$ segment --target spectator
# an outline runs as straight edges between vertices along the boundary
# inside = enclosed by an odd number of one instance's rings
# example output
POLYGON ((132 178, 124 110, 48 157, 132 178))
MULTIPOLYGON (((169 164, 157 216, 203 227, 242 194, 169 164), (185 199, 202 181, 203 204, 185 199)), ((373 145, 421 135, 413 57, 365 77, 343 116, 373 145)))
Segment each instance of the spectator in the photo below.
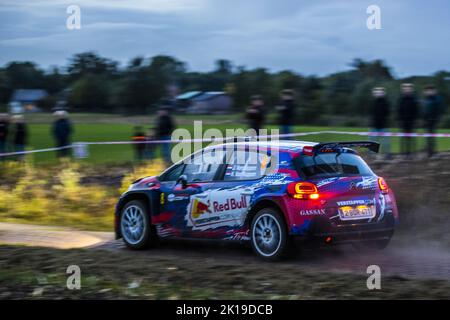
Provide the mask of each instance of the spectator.
MULTIPOLYGON (((402 132, 409 133, 413 133, 419 111, 418 105, 416 97, 414 93, 414 88, 413 84, 409 83, 403 83, 401 86, 401 95, 398 101, 397 108, 397 116, 402 132)), ((414 137, 402 137, 401 142, 401 153, 409 158, 411 156, 411 152, 415 152, 415 141, 414 137)))
POLYGON ((295 109, 294 96, 293 91, 289 89, 286 89, 281 91, 281 100, 280 105, 276 108, 279 112, 279 124, 281 128, 281 134, 287 134, 291 133, 291 127, 293 124, 295 113, 295 109))
MULTIPOLYGON (((174 122, 169 112, 169 108, 165 105, 159 109, 157 114, 156 135, 159 140, 165 140, 169 141, 171 138, 172 132, 174 129, 174 122)), ((163 159, 169 164, 171 159, 170 154, 170 143, 162 143, 161 147, 163 159)))
MULTIPOLYGON (((27 126, 22 115, 16 115, 12 118, 15 125, 14 132, 13 144, 14 146, 14 152, 21 152, 25 151, 26 144, 27 144, 28 133, 27 126)), ((19 155, 18 159, 23 161, 24 155, 19 155)))
POLYGON ((8 114, 0 114, 0 153, 6 153, 7 151, 7 141, 9 130, 9 118, 8 114))
POLYGON ((262 127, 265 119, 264 112, 263 107, 264 109, 264 102, 261 96, 259 95, 253 95, 251 98, 251 104, 247 111, 246 116, 250 129, 256 130, 255 131, 257 136, 258 134, 259 136, 259 131, 262 127))
POLYGON ((142 161, 144 157, 145 145, 146 137, 143 131, 141 126, 136 126, 135 129, 132 139, 133 142, 139 142, 134 144, 135 154, 135 159, 138 161, 142 161))
MULTIPOLYGON (((154 155, 155 148, 155 144, 151 143, 147 143, 145 146, 144 157, 145 159, 149 160, 153 159, 154 155)), ((150 128, 146 136, 146 141, 151 141, 155 140, 155 136, 154 129, 152 128, 150 128)))
MULTIPOLYGON (((390 106, 389 102, 386 97, 385 88, 383 87, 374 87, 372 93, 373 99, 371 109, 371 120, 372 132, 377 133, 383 133, 387 132, 390 110, 390 106)), ((381 143, 383 150, 386 154, 387 159, 391 157, 390 152, 390 138, 386 136, 382 136, 382 137, 374 139, 381 143)))
POLYGON ((71 122, 68 118, 68 113, 63 110, 59 110, 54 113, 56 119, 53 124, 52 131, 53 136, 56 142, 56 147, 64 149, 58 150, 58 157, 66 157, 70 155, 70 152, 68 147, 71 143, 71 136, 73 131, 71 122))
MULTIPOLYGON (((444 112, 444 107, 442 99, 438 94, 436 88, 430 85, 425 88, 424 93, 425 98, 423 104, 424 109, 423 112, 424 122, 427 133, 435 133, 438 124, 441 117, 444 112)), ((433 156, 435 152, 435 137, 428 137, 427 142, 427 152, 429 157, 433 156)))

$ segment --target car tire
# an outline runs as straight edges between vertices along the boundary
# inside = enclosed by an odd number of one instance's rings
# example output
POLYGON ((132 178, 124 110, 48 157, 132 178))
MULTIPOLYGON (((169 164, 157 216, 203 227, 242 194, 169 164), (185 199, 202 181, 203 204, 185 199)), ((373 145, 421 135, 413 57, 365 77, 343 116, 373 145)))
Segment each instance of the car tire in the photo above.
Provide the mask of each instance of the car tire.
POLYGON ((127 247, 134 250, 140 250, 145 249, 156 244, 157 237, 155 227, 151 224, 150 217, 147 207, 142 201, 137 200, 133 200, 128 202, 123 206, 120 217, 120 229, 123 240, 127 247))
POLYGON ((267 261, 275 261, 284 257, 287 251, 288 243, 288 239, 286 225, 283 217, 275 208, 265 208, 257 212, 252 221, 250 231, 252 248, 257 255, 267 261))

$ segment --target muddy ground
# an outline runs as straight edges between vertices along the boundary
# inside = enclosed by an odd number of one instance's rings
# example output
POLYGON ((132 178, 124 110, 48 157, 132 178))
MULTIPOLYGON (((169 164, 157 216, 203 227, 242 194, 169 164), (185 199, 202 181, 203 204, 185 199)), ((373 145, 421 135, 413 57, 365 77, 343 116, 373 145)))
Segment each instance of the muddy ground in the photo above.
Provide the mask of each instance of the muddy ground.
POLYGON ((424 269, 429 268, 428 275, 415 264, 416 274, 407 271, 411 266, 406 254, 401 255, 402 268, 408 272, 387 271, 391 262, 366 255, 354 257, 355 253, 332 249, 321 252, 303 253, 298 257, 278 263, 263 263, 253 256, 249 249, 233 246, 225 247, 210 245, 166 243, 154 251, 133 252, 123 249, 71 249, 67 250, 13 246, 0 246, 0 299, 53 299, 70 298, 109 299, 113 298, 172 299, 308 299, 423 299, 429 298, 448 299, 450 295, 450 280, 443 278, 448 271, 448 257, 440 262, 447 265, 435 266, 424 260, 424 269), (368 290, 366 268, 373 263, 379 263, 382 273, 381 290, 368 290), (76 264, 81 268, 81 290, 69 290, 66 286, 67 277, 66 272, 67 266, 76 264))
MULTIPOLYGON (((6 244, 0 245, 0 299, 43 298, 57 299, 62 298, 142 298, 147 299, 216 298, 309 299, 401 299, 450 298, 450 154, 441 154, 438 158, 431 160, 419 159, 406 161, 399 158, 389 161, 372 160, 371 165, 377 174, 384 177, 396 194, 401 216, 401 224, 390 246, 384 251, 374 253, 354 251, 351 247, 303 248, 290 259, 276 263, 266 263, 253 256, 249 248, 235 245, 217 243, 166 241, 155 249, 141 252, 132 252, 124 248, 120 241, 108 240, 93 246, 78 249, 36 247, 6 244), (82 274, 82 290, 67 290, 66 285, 66 267, 74 264, 80 266, 82 274), (382 273, 381 290, 368 290, 366 285, 368 265, 379 265, 382 273)), ((100 181, 109 185, 118 183, 120 174, 129 168, 116 168, 110 178, 106 175, 93 176, 86 183, 100 181)))

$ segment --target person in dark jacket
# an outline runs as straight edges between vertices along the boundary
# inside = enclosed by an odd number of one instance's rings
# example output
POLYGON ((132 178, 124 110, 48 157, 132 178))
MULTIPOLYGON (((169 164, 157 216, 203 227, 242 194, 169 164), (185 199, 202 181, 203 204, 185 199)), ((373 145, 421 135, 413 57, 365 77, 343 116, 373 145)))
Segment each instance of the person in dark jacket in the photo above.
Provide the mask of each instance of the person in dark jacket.
MULTIPOLYGON (((9 130, 9 116, 6 114, 0 114, 0 153, 6 153, 7 151, 7 141, 9 130)), ((0 160, 4 159, 3 156, 0 160)))
MULTIPOLYGON (((13 144, 14 148, 14 152, 21 152, 25 151, 25 148, 27 143, 28 133, 27 126, 22 115, 15 115, 14 117, 13 115, 14 129, 13 144)), ((18 159, 23 161, 24 155, 19 155, 18 159)))
POLYGON ((64 149, 58 150, 58 157, 66 157, 70 155, 70 151, 68 147, 71 143, 71 136, 73 132, 72 125, 69 119, 68 120, 68 115, 66 111, 61 110, 54 113, 57 118, 53 124, 52 131, 53 136, 56 142, 56 147, 64 149))
MULTIPOLYGON (((387 132, 390 110, 390 105, 388 99, 386 98, 385 87, 377 87, 372 89, 372 94, 373 98, 371 108, 371 122, 372 132, 379 133, 383 133, 387 132)), ((388 158, 390 158, 390 138, 386 136, 382 136, 379 138, 373 139, 380 142, 382 146, 383 150, 388 158)))
MULTIPOLYGON (((403 83, 401 86, 401 95, 398 101, 397 108, 397 116, 401 130, 406 133, 413 133, 418 116, 419 112, 419 108, 416 97, 414 92, 414 88, 413 84, 409 83, 403 83)), ((401 152, 408 157, 411 157, 411 152, 415 151, 415 141, 414 137, 402 137, 401 142, 401 152)))
POLYGON ((134 135, 133 133, 132 140, 134 142, 138 142, 133 145, 135 150, 135 158, 137 161, 141 161, 144 159, 144 155, 146 144, 144 143, 138 143, 140 142, 144 142, 146 141, 146 137, 141 126, 136 126, 134 130, 134 135))
POLYGON ((280 104, 277 108, 279 115, 279 124, 281 128, 281 134, 287 134, 291 133, 291 127, 294 122, 293 122, 295 114, 295 108, 294 95, 292 90, 288 89, 284 89, 281 93, 281 100, 280 104))
MULTIPOLYGON (((144 159, 149 160, 153 159, 154 158, 155 148, 155 144, 151 143, 147 143, 146 145, 145 143, 144 158, 144 159)), ((156 140, 154 128, 149 128, 146 137, 146 141, 150 142, 156 140)))
POLYGON ((251 104, 246 113, 246 118, 248 122, 250 129, 256 130, 255 131, 257 136, 258 134, 259 136, 259 132, 263 125, 265 120, 264 109, 263 111, 264 106, 264 102, 262 96, 258 95, 253 95, 251 98, 251 104))
MULTIPOLYGON (((430 85, 425 88, 424 93, 425 97, 423 103, 423 118, 425 127, 428 133, 435 133, 435 131, 440 119, 444 112, 444 105, 442 99, 438 94, 437 89, 432 85, 430 85)), ((435 152, 435 137, 428 137, 427 142, 427 152, 429 157, 433 156, 435 152)))
MULTIPOLYGON (((169 108, 165 105, 158 110, 156 125, 156 135, 159 140, 171 140, 172 131, 174 130, 174 122, 169 112, 169 108)), ((161 147, 163 159, 168 163, 170 163, 170 152, 171 148, 170 147, 170 143, 163 143, 161 147)))

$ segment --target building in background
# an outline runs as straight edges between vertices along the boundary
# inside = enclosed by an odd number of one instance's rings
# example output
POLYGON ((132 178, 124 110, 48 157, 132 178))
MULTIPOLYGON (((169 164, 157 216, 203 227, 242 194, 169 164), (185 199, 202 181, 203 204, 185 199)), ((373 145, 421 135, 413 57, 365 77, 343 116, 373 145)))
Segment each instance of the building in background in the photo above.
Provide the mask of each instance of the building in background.
POLYGON ((38 104, 41 100, 45 99, 48 95, 46 91, 42 89, 19 89, 14 91, 9 103, 9 111, 14 114, 30 112, 36 112, 40 111, 38 104))
POLYGON ((220 91, 217 92, 213 91, 206 92, 196 91, 191 91, 182 94, 176 97, 177 101, 178 109, 187 113, 192 114, 220 114, 227 113, 231 112, 233 101, 231 97, 227 93, 220 91))
POLYGON ((202 94, 202 92, 200 91, 189 91, 176 96, 176 105, 177 111, 186 113, 189 108, 192 104, 192 99, 202 94))

